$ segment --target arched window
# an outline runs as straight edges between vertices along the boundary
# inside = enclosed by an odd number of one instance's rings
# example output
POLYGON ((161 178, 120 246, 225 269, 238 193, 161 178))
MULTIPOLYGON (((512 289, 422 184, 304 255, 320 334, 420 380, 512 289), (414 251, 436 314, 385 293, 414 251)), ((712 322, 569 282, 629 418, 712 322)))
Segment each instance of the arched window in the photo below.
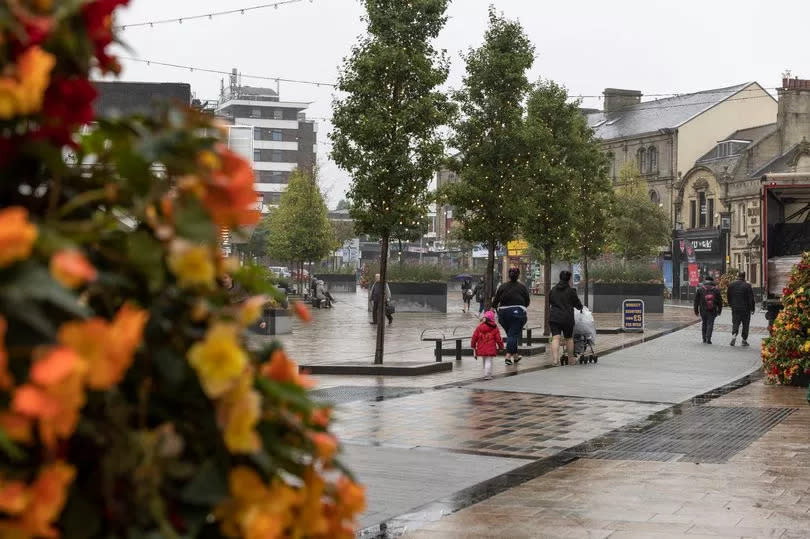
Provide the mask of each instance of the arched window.
POLYGON ((649 194, 651 202, 658 206, 660 205, 660 198, 658 194, 655 190, 651 190, 649 194))
POLYGON ((649 173, 656 173, 658 170, 658 161, 657 148, 651 146, 648 150, 648 155, 649 173))
POLYGON ((643 174, 646 173, 647 167, 647 153, 644 147, 638 150, 638 160, 639 172, 643 174))

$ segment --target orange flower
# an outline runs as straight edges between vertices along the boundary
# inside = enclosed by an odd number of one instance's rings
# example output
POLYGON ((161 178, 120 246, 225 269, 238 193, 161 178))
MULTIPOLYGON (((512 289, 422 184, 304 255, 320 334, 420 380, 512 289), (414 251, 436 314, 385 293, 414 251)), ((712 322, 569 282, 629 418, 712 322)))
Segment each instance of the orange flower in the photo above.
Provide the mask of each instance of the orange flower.
POLYGON ((0 482, 0 511, 13 515, 18 515, 25 509, 29 502, 30 498, 26 484, 20 481, 10 481, 6 482, 0 482))
POLYGON ((364 511, 366 507, 365 494, 365 488, 349 479, 347 476, 342 476, 338 479, 337 486, 337 497, 341 506, 345 512, 345 516, 356 515, 364 511))
POLYGON ((248 326, 255 322, 262 314, 263 307, 268 301, 267 296, 261 295, 253 296, 244 301, 240 307, 238 315, 238 321, 243 326, 248 326))
POLYGON ((8 354, 4 344, 7 327, 7 321, 0 315, 0 389, 8 390, 12 388, 14 383, 14 380, 12 375, 8 369, 8 354))
POLYGON ((72 249, 59 251, 52 256, 50 262, 50 272, 54 279, 67 288, 76 288, 87 282, 94 281, 97 277, 97 271, 89 262, 81 252, 72 249))
POLYGON ((32 422, 29 418, 19 414, 10 412, 0 412, 0 427, 13 441, 25 443, 30 443, 32 440, 32 422))
POLYGON ((79 412, 85 403, 84 382, 87 367, 84 361, 72 350, 62 347, 52 349, 34 363, 31 369, 30 383, 23 385, 15 391, 12 400, 12 410, 21 415, 38 420, 40 436, 47 447, 53 448, 58 440, 67 438, 73 433, 78 422, 79 412))
POLYGON ((134 359, 134 352, 141 340, 142 332, 148 318, 148 312, 126 303, 117 313, 112 323, 100 318, 93 318, 85 321, 65 323, 59 330, 59 341, 76 351, 88 365, 87 383, 90 388, 97 390, 106 390, 119 383, 134 359))
POLYGON ((324 428, 326 428, 330 422, 331 408, 327 407, 319 408, 313 411, 310 418, 311 422, 315 425, 324 428))
MULTIPOLYGON (((254 176, 253 171, 249 163, 237 154, 223 145, 218 145, 216 149, 221 163, 220 168, 211 173, 210 180, 207 184, 203 202, 211 214, 214 221, 218 224, 224 226, 234 226, 256 224, 261 216, 257 208, 258 196, 254 187, 254 176)), ((213 159, 208 161, 207 165, 213 163, 213 159)))
POLYGON ((297 301, 293 303, 293 308, 296 315, 300 319, 305 322, 310 322, 312 319, 312 315, 310 311, 306 305, 301 302, 297 301))
POLYGON ((36 46, 28 49, 20 55, 16 67, 16 74, 12 68, 11 76, 0 77, 0 120, 6 120, 18 115, 28 115, 39 111, 42 107, 44 95, 50 81, 50 73, 56 62, 55 57, 41 48, 36 46))
POLYGON ((38 234, 36 227, 28 221, 28 211, 24 208, 15 206, 0 210, 0 268, 8 266, 12 263, 29 257, 38 234))
POLYGON ((312 467, 308 467, 303 476, 304 482, 304 499, 298 516, 295 520, 296 531, 299 532, 297 536, 315 536, 328 533, 329 523, 324 514, 323 495, 325 487, 325 481, 312 467))
POLYGON ((272 353, 270 362, 263 366, 262 373, 270 379, 280 382, 295 384, 305 388, 312 387, 313 383, 308 377, 300 374, 297 364, 289 359, 285 352, 281 349, 277 349, 272 353))
POLYGON ((22 529, 36 537, 55 538, 59 537, 59 532, 50 525, 58 518, 67 499, 67 488, 75 476, 75 469, 71 466, 62 462, 58 462, 42 468, 36 480, 29 490, 30 496, 30 502, 20 517, 22 529))
POLYGON ((309 438, 313 443, 316 454, 319 458, 327 462, 331 460, 337 452, 338 446, 337 440, 331 434, 324 432, 314 432, 309 434, 309 438))

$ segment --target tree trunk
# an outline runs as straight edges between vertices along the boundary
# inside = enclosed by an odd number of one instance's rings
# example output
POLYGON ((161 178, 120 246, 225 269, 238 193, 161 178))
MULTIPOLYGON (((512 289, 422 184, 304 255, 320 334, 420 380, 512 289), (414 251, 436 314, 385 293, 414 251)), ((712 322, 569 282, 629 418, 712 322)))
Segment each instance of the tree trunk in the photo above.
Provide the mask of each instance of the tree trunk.
POLYGON ((484 302, 486 310, 490 308, 494 294, 494 285, 493 280, 494 268, 495 240, 490 240, 488 244, 488 251, 487 266, 485 280, 485 285, 484 289, 485 293, 485 300, 484 302))
POLYGON ((403 256, 402 241, 399 237, 398 239, 399 257, 399 267, 401 271, 404 265, 403 256))
POLYGON ((588 258, 587 254, 583 249, 583 270, 584 292, 584 305, 589 308, 589 281, 588 262, 588 258))
POLYGON ((376 316, 377 322, 377 328, 376 344, 374 364, 383 364, 384 344, 384 336, 386 319, 385 312, 386 306, 385 297, 385 293, 387 282, 387 264, 389 245, 389 239, 388 235, 383 235, 381 243, 380 268, 380 280, 379 280, 381 299, 378 304, 376 316))
POLYGON ((551 262, 552 252, 551 247, 544 247, 544 296, 544 335, 548 336, 550 333, 549 321, 550 309, 549 299, 551 287, 551 262))

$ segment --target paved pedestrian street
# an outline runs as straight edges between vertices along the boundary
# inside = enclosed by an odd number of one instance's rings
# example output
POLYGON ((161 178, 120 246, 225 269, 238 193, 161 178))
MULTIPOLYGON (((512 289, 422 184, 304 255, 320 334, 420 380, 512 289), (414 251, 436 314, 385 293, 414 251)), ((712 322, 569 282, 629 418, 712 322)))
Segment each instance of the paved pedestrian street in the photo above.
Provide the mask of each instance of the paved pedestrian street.
MULTIPOLYGON (((454 363, 453 372, 421 377, 320 376, 312 397, 335 404, 335 430, 343 445, 343 459, 368 489, 368 508, 361 518, 361 537, 469 538, 574 537, 648 538, 671 537, 810 537, 810 412, 804 389, 766 385, 760 373, 759 341, 767 332, 762 314, 754 316, 749 348, 729 347, 730 315, 718 318, 713 345, 703 345, 692 309, 668 305, 665 314, 652 319, 645 334, 598 335, 599 364, 551 367, 549 354, 526 358, 516 368, 496 359, 495 380, 483 381, 480 362, 468 357, 454 363)), ((315 312, 315 321, 283 339, 301 361, 332 361, 362 358, 373 353, 372 331, 361 295, 345 297, 335 310, 315 312)), ((432 361, 432 345, 417 342, 420 331, 432 325, 446 331, 475 321, 459 310, 445 315, 399 315, 388 330, 387 356, 413 361, 432 361)), ((599 316, 599 326, 618 325, 618 316, 599 316)), ((538 304, 530 313, 530 326, 542 319, 538 304)))

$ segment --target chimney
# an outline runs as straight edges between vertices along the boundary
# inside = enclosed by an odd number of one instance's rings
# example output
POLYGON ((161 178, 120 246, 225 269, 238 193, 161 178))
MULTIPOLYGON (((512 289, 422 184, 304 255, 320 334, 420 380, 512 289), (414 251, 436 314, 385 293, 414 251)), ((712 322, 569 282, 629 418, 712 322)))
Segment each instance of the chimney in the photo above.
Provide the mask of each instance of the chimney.
POLYGON ((610 88, 606 88, 603 93, 604 99, 604 112, 609 113, 634 105, 641 103, 642 92, 635 90, 631 90, 610 88))
POLYGON ((779 98, 778 103, 777 126, 780 139, 780 145, 781 153, 784 154, 797 144, 810 137, 810 80, 794 78, 785 78, 782 82, 782 88, 777 90, 779 98))

